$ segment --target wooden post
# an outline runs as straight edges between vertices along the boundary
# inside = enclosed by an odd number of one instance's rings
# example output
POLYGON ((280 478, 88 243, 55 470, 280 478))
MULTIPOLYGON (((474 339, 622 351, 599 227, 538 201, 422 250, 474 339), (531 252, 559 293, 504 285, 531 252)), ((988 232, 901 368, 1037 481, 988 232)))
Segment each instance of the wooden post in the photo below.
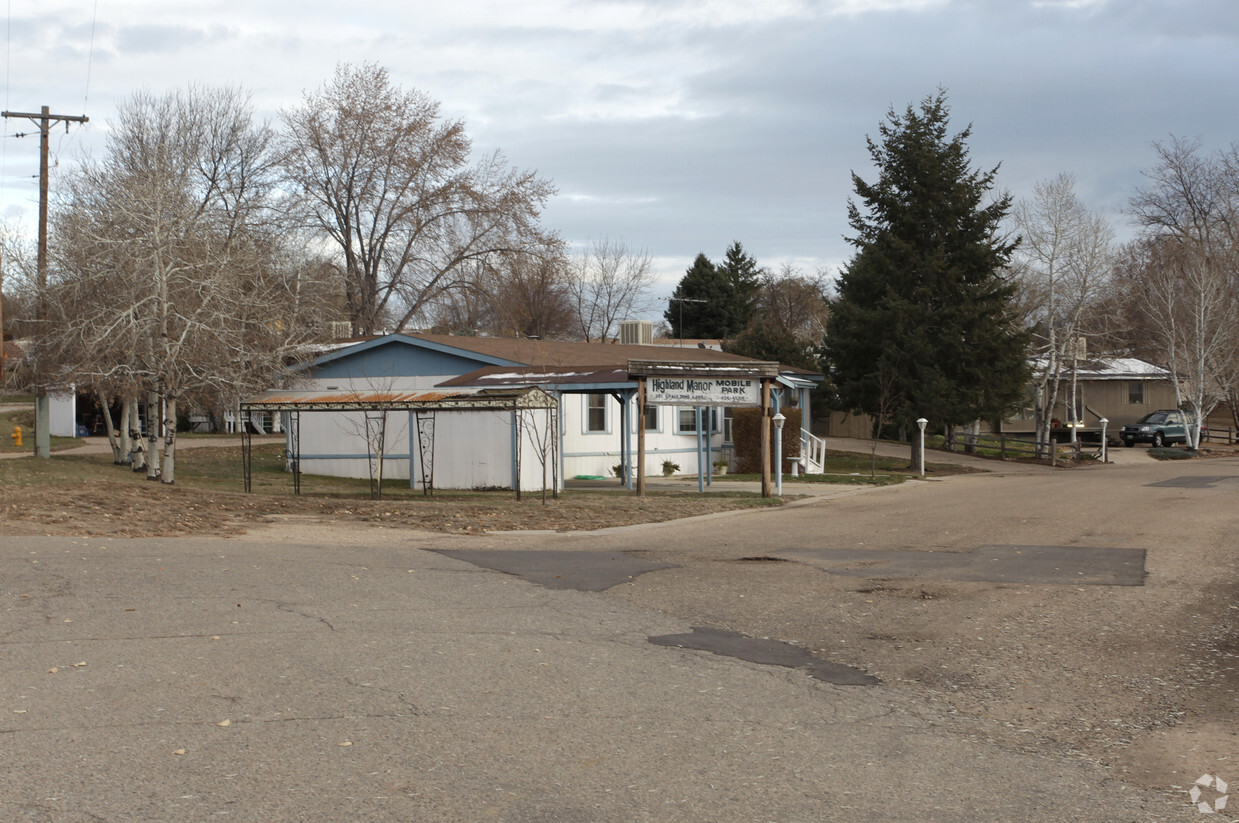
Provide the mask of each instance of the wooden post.
POLYGON ((1057 442, 1055 438, 1050 438, 1050 460, 1052 468, 1057 466, 1057 442))
POLYGON ((1006 440, 1005 433, 1000 433, 1000 460, 1005 461, 1006 457, 1005 456, 1006 440))
POLYGON ((638 379, 638 445, 636 494, 643 497, 646 491, 645 468, 646 457, 645 430, 646 382, 646 378, 642 377, 638 379))
POLYGON ((760 433, 761 485, 761 496, 766 499, 772 496, 770 456, 770 429, 772 424, 770 410, 770 379, 761 379, 761 429, 760 433))

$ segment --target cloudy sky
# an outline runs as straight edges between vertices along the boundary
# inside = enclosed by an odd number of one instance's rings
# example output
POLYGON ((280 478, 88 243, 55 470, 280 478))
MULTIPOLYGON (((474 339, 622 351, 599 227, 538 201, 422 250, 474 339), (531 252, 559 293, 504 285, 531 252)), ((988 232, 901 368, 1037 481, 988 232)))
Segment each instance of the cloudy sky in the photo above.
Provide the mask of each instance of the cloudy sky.
MULTIPOLYGON (((764 265, 836 270, 849 257, 845 213, 852 173, 874 177, 864 143, 890 107, 901 109, 942 87, 947 89, 957 129, 972 123, 973 161, 985 167, 1001 164, 999 185, 1017 197, 1028 196, 1036 182, 1069 171, 1090 208, 1104 209, 1126 235, 1125 205, 1152 160, 1151 143, 1174 135, 1198 139, 1211 151, 1239 139, 1239 4, 1232 0, 573 0, 459 0, 455 2, 274 0, 210 2, 195 0, 6 0, 4 107, 9 110, 89 115, 90 124, 53 133, 52 148, 60 169, 101 146, 117 100, 143 88, 161 92, 191 83, 240 85, 250 90, 261 116, 272 118, 330 76, 337 62, 379 61, 400 85, 420 88, 442 102, 445 114, 464 118, 477 150, 501 148, 515 166, 537 169, 560 189, 544 220, 572 244, 607 235, 647 249, 661 274, 657 294, 665 297, 699 250, 716 259, 736 239, 764 265)), ((32 226, 37 212, 37 138, 14 138, 29 122, 8 120, 0 175, 0 213, 32 226)))

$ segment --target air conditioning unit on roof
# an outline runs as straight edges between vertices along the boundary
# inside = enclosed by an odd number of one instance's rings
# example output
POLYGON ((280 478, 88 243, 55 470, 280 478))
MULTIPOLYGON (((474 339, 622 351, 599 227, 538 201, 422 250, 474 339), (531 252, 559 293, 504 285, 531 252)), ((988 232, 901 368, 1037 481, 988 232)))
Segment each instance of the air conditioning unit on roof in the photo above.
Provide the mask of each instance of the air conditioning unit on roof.
POLYGON ((653 326, 652 321, 621 321, 620 326, 620 343, 624 345, 652 345, 653 333, 653 326))

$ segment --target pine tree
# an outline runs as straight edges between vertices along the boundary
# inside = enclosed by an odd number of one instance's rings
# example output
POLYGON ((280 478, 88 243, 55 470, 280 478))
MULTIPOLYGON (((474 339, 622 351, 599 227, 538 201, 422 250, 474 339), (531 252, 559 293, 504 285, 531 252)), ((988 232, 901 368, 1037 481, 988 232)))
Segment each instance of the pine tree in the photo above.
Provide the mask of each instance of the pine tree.
POLYGON ((881 142, 866 141, 880 176, 871 184, 852 174, 860 206, 849 200, 849 222, 856 236, 848 239, 858 250, 841 274, 823 348, 823 365, 843 407, 888 419, 905 427, 924 415, 935 429, 1003 416, 1024 394, 1028 382, 1027 334, 1019 328, 1011 302, 1015 289, 1001 274, 1016 244, 1000 237, 999 224, 1011 206, 1009 195, 983 202, 993 189, 997 168, 985 172, 971 167, 966 143, 972 128, 948 137, 949 108, 943 91, 898 115, 892 108, 879 127, 881 142))
POLYGON ((729 313, 728 333, 720 336, 732 337, 746 329, 752 317, 761 283, 761 270, 753 257, 747 255, 738 241, 734 241, 727 250, 723 262, 716 268, 730 283, 733 294, 733 300, 729 313))
POLYGON ((684 338, 726 338, 732 334, 735 294, 730 281, 703 253, 699 253, 672 295, 669 307, 664 316, 671 327, 674 336, 684 338))

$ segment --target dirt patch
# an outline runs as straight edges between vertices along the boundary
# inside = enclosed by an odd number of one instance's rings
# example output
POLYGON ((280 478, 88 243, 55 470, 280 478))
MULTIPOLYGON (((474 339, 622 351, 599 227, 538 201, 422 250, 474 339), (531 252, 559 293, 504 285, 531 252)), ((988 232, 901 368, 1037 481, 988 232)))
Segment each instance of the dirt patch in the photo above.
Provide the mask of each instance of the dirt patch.
POLYGON ((186 535, 238 536, 253 527, 289 521, 418 530, 463 534, 513 530, 586 531, 618 526, 661 521, 777 503, 746 497, 664 495, 639 498, 620 492, 572 492, 542 504, 540 497, 529 496, 517 503, 511 492, 394 500, 344 499, 336 497, 251 495, 120 480, 91 480, 48 486, 7 486, 0 507, 0 535, 64 535, 134 537, 162 537, 186 535))

